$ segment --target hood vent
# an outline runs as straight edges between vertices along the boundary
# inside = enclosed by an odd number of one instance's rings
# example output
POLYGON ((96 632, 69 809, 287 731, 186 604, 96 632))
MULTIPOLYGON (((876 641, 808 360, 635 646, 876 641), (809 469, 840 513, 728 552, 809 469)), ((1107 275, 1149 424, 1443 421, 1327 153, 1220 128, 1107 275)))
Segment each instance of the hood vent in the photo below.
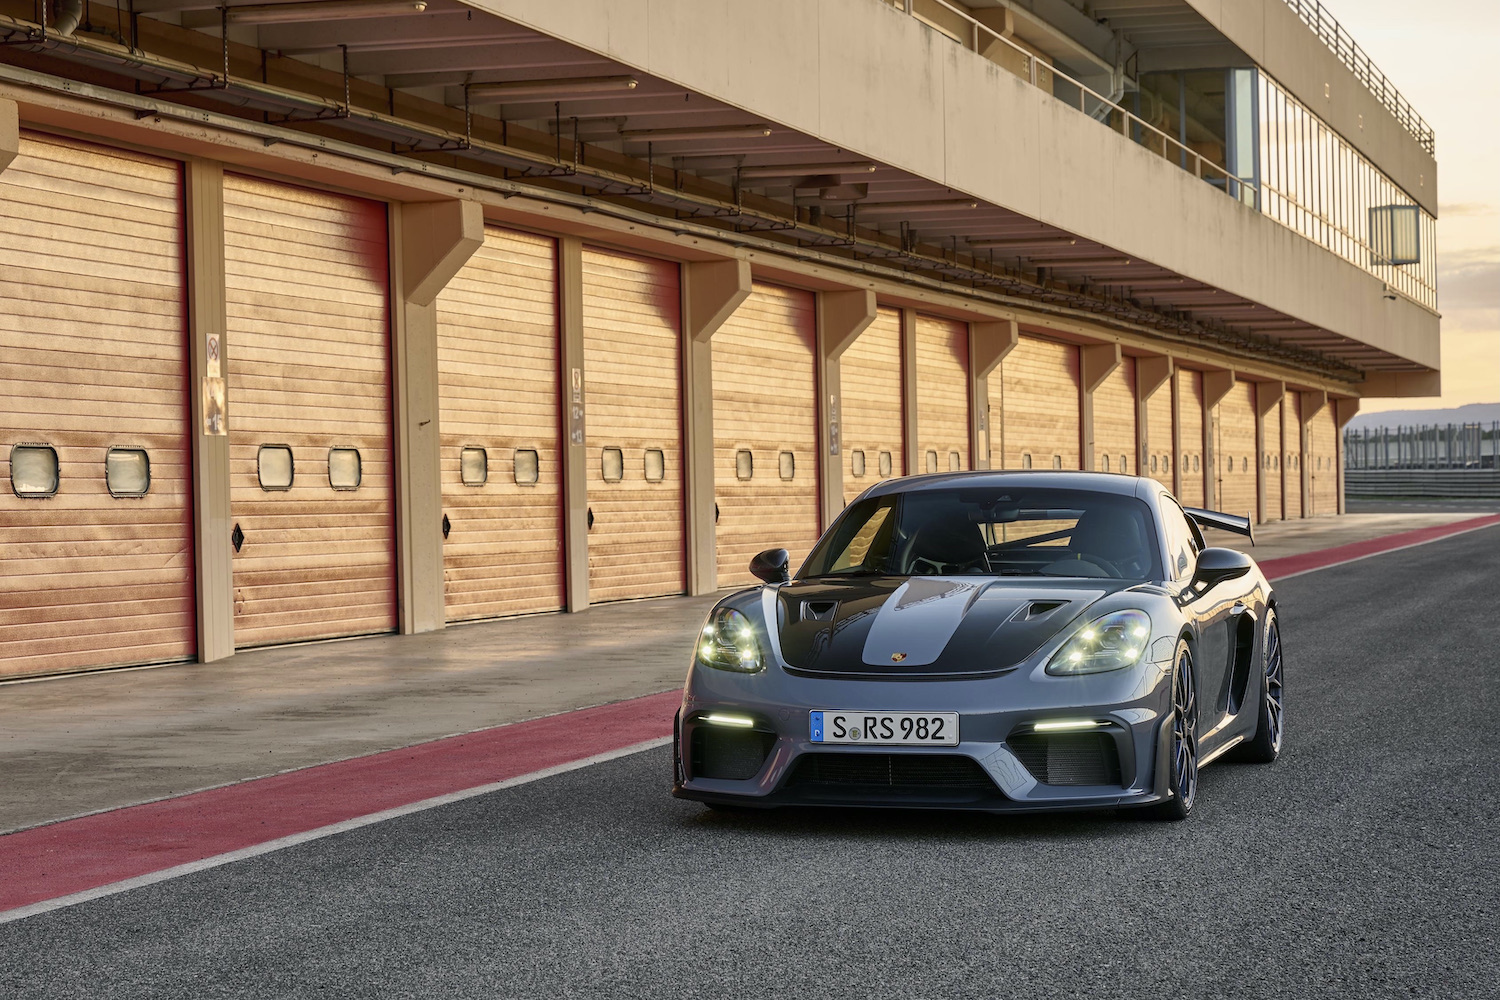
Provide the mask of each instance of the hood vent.
POLYGON ((807 600, 802 602, 801 609, 801 619, 806 621, 834 622, 837 613, 839 602, 831 600, 807 600))
POLYGON ((1040 600, 1030 602, 1022 611, 1018 617, 1022 620, 1030 621, 1047 615, 1071 602, 1058 600, 1040 600))

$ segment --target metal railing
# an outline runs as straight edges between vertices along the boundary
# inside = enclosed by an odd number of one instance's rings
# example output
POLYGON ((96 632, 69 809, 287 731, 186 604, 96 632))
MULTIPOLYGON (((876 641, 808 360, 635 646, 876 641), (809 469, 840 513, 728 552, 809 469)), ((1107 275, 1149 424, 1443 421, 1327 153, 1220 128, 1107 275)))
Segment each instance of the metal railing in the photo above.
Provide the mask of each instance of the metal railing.
POLYGON ((1230 196, 1254 206, 1258 201, 1256 183, 1233 174, 1125 108, 1053 66, 973 17, 970 13, 944 0, 881 0, 953 39, 959 44, 1042 89, 1044 82, 1050 84, 1052 95, 1080 111, 1225 192, 1230 196), (923 13, 923 9, 935 13, 940 10, 959 26, 956 30, 923 13))
POLYGON ((1418 142, 1427 153, 1435 155, 1435 134, 1432 128, 1378 68, 1360 46, 1318 0, 1284 0, 1300 18, 1356 77, 1418 142))
POLYGON ((1488 426, 1477 423, 1385 427, 1346 430, 1344 436, 1345 468, 1353 470, 1406 470, 1497 469, 1497 450, 1500 446, 1500 421, 1488 426))

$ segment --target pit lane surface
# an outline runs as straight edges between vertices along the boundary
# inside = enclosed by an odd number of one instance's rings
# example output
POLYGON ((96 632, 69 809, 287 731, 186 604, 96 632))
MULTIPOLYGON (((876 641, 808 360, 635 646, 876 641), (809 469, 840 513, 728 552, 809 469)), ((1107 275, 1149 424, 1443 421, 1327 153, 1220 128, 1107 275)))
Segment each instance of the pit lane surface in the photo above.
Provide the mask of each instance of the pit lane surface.
POLYGON ((1500 770, 1494 766, 1500 650, 1500 526, 1294 578, 1279 584, 1289 675, 1289 748, 1273 767, 1215 764, 1204 771, 1197 814, 1185 824, 1163 825, 1112 815, 1007 818, 855 811, 722 815, 667 797, 668 751, 658 749, 0 926, 0 997, 413 996, 1145 996, 1493 996, 1500 967, 1495 948, 1500 770))

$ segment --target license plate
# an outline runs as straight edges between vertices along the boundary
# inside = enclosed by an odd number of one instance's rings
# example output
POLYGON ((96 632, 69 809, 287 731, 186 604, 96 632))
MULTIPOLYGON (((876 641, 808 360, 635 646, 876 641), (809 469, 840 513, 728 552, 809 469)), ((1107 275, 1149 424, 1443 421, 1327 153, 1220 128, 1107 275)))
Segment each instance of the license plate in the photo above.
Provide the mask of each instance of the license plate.
POLYGON ((956 746, 959 741, 957 713, 873 712, 824 710, 810 712, 811 741, 819 743, 894 745, 925 745, 956 746))

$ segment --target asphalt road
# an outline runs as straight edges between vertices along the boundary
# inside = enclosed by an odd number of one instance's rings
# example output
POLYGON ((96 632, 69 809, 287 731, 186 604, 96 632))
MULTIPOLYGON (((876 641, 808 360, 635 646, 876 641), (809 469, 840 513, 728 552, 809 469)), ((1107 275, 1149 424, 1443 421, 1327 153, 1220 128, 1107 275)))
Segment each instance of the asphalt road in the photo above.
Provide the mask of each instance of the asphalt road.
POLYGON ((1500 527, 1295 578, 1280 586, 1289 674, 1289 747, 1272 767, 1217 764, 1204 771, 1197 814, 1185 824, 1160 824, 1107 814, 1034 818, 839 811, 727 816, 667 797, 668 751, 641 754, 0 927, 0 997, 950 997, 1497 997, 1496 927, 1500 925, 1500 774, 1495 755, 1500 715, 1500 527))

